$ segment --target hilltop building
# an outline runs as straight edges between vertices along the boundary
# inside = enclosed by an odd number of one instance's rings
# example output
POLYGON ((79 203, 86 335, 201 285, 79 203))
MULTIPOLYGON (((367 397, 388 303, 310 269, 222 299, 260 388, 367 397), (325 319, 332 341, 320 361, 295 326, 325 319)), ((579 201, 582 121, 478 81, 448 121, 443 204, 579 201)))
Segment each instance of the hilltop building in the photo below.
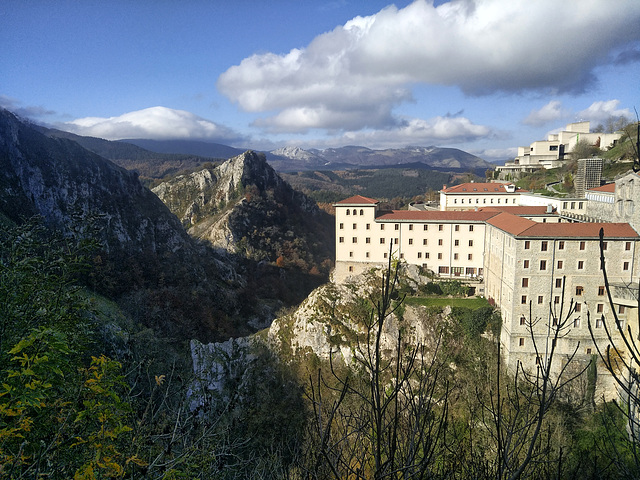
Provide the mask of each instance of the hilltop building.
POLYGON ((618 133, 591 133, 589 121, 568 124, 565 129, 557 133, 549 134, 547 140, 534 141, 530 146, 519 146, 516 158, 511 162, 506 162, 504 166, 495 167, 500 174, 500 178, 504 178, 508 175, 515 179, 522 173, 530 173, 537 170, 555 168, 561 166, 580 140, 585 141, 589 144, 603 149, 616 144, 622 135, 618 133))
MULTIPOLYGON (((553 315, 564 304, 565 314, 572 300, 575 306, 570 331, 553 346, 561 359, 558 366, 575 351, 578 362, 588 362, 596 351, 587 327, 586 313, 590 312, 597 340, 608 341, 600 318, 603 314, 609 325, 613 325, 615 315, 624 328, 627 320, 637 315, 638 276, 640 272, 640 209, 635 209, 634 198, 640 198, 640 176, 631 173, 606 186, 589 189, 583 199, 554 199, 546 205, 521 205, 536 198, 527 192, 508 191, 507 186, 490 184, 469 184, 443 189, 441 211, 382 211, 375 199, 357 196, 336 203, 336 262, 334 281, 343 281, 350 276, 387 264, 390 243, 395 257, 443 279, 454 278, 466 281, 498 307, 503 319, 501 342, 506 363, 513 367, 519 362, 533 369, 540 356, 551 348, 548 331, 553 315), (607 271, 613 293, 613 311, 606 296, 600 263, 599 230, 603 228, 607 271), (537 352, 526 329, 529 314, 538 321, 534 330, 537 352)), ((610 384, 601 392, 612 398, 615 392, 610 384)))

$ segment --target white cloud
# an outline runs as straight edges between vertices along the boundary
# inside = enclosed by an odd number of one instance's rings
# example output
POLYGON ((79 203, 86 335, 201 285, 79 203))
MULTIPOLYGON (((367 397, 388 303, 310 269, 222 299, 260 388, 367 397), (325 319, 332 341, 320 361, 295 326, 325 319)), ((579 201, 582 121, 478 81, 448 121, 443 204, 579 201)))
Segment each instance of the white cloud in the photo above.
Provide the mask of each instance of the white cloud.
POLYGON ((591 121, 593 128, 598 124, 603 124, 611 117, 626 117, 631 121, 634 117, 633 113, 628 109, 619 109, 620 100, 615 100, 601 101, 597 101, 593 103, 586 109, 578 112, 577 117, 578 119, 591 121))
POLYGON ((365 145, 371 148, 400 148, 409 145, 427 146, 436 144, 440 145, 445 144, 449 145, 461 142, 470 141, 489 136, 493 133, 490 128, 486 126, 473 124, 469 119, 462 117, 436 117, 430 120, 416 119, 408 119, 401 125, 386 129, 365 129, 358 131, 350 131, 331 138, 312 142, 306 142, 307 147, 323 148, 336 147, 347 145, 365 145))
POLYGON ((127 113, 116 117, 103 118, 97 117, 85 117, 61 124, 59 128, 81 135, 98 137, 111 140, 141 138, 161 140, 168 139, 189 139, 206 140, 218 142, 235 142, 241 137, 230 129, 195 115, 186 111, 157 106, 127 113))
POLYGON ((392 112, 396 106, 411 99, 411 86, 419 83, 456 86, 468 94, 479 95, 498 91, 519 92, 532 90, 549 92, 584 91, 594 79, 594 67, 615 61, 610 56, 611 49, 624 47, 638 38, 637 26, 640 21, 640 3, 636 0, 617 0, 613 9, 610 0, 584 0, 578 3, 547 0, 454 0, 436 7, 426 0, 418 0, 401 10, 391 6, 369 17, 357 17, 331 31, 318 36, 305 48, 292 50, 285 54, 266 53, 253 55, 222 74, 217 83, 219 90, 243 109, 252 112, 269 112, 270 117, 261 119, 255 124, 277 132, 299 132, 315 128, 355 130, 364 128, 382 129, 398 123, 392 112))
POLYGON ((532 110, 528 116, 521 122, 524 124, 534 126, 541 126, 564 118, 569 115, 569 111, 563 108, 561 102, 554 99, 538 110, 532 110))

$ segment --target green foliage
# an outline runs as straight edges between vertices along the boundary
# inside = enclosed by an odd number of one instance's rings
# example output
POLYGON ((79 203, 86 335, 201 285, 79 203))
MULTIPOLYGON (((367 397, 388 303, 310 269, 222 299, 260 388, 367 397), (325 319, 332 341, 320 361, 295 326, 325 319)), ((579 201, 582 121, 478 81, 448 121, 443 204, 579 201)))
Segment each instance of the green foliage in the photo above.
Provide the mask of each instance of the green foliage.
POLYGON ((465 334, 470 338, 477 338, 486 331, 489 330, 495 334, 499 330, 501 322, 500 315, 493 307, 489 306, 473 309, 462 307, 456 307, 452 307, 451 315, 461 326, 465 334))

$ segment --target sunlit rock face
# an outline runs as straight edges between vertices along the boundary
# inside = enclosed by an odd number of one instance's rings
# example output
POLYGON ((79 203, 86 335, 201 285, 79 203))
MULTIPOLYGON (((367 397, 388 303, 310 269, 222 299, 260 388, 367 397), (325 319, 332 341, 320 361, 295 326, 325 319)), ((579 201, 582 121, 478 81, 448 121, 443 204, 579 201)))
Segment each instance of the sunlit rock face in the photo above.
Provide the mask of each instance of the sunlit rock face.
POLYGON ((177 219, 155 195, 141 184, 136 174, 128 171, 66 139, 49 138, 4 109, 0 111, 0 212, 12 221, 19 222, 33 215, 40 215, 47 225, 56 228, 69 235, 90 228, 108 251, 175 251, 189 244, 189 238, 177 219))

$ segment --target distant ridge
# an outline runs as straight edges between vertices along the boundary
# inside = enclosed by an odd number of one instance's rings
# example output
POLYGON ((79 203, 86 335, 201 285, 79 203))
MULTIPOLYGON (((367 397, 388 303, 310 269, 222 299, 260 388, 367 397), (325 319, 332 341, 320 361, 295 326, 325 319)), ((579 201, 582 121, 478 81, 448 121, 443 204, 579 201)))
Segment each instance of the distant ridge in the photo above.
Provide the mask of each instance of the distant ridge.
POLYGON ((169 154, 187 154, 220 159, 227 159, 241 154, 246 150, 221 144, 202 141, 190 140, 163 140, 141 139, 126 139, 118 141, 129 143, 153 152, 169 154))

